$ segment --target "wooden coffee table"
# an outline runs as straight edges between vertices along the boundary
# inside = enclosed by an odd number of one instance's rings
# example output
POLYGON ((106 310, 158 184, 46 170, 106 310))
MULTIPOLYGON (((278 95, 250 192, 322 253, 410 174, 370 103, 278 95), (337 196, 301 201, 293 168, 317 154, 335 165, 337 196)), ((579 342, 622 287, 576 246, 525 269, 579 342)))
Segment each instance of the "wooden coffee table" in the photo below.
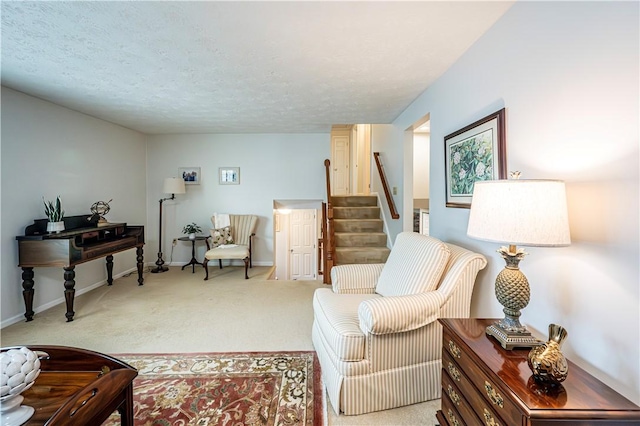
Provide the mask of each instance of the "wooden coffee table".
POLYGON ((60 346, 41 346, 27 345, 30 350, 46 352, 49 356, 41 356, 41 372, 30 389, 21 394, 25 397, 21 405, 32 406, 36 411, 25 425, 99 425, 116 410, 120 413, 122 425, 133 426, 133 379, 138 375, 137 370, 125 363, 107 355, 83 349, 60 346))

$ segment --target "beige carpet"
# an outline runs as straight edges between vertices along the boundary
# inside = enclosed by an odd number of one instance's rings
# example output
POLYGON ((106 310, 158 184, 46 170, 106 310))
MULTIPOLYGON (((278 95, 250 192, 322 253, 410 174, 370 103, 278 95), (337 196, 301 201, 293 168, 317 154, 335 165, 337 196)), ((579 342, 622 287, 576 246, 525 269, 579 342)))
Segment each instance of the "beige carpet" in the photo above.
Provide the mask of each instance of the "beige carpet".
MULTIPOLYGON (((219 352, 313 350, 311 331, 313 316, 311 301, 314 290, 324 286, 321 282, 267 280, 270 267, 255 267, 249 270, 250 280, 243 280, 243 267, 210 268, 210 281, 204 281, 204 272, 197 269, 194 275, 189 267, 182 272, 179 267, 171 267, 168 272, 161 274, 145 273, 145 286, 137 286, 137 274, 117 279, 111 287, 105 285, 75 298, 75 318, 73 322, 66 323, 64 304, 36 314, 33 321, 14 324, 0 331, 1 345, 53 344, 85 348, 109 354, 122 353, 219 352)), ((337 416, 329 405, 325 417, 329 425, 436 425, 435 412, 441 403, 437 400, 416 405, 359 416, 337 416)))

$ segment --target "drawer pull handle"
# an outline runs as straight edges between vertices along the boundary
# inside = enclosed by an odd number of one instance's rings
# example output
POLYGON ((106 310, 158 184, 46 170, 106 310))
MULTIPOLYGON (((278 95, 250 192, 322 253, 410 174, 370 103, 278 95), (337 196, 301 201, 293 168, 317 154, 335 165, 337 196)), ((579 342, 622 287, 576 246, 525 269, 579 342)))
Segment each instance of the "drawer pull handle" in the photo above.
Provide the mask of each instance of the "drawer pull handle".
POLYGON ((485 381, 485 389, 490 400, 493 404, 499 406, 500 408, 504 408, 504 403, 503 399, 499 393, 494 390, 491 384, 487 381, 485 381))
POLYGON ((447 413, 449 421, 452 426, 460 426, 460 424, 458 420, 451 409, 448 409, 448 413, 447 413))
POLYGON ((455 380, 459 382, 461 379, 461 375, 458 369, 450 362, 448 364, 448 370, 451 377, 455 380))
POLYGON ((488 426, 501 426, 493 417, 489 411, 485 407, 483 413, 485 421, 485 424, 488 426))
POLYGON ((452 355, 457 358, 460 358, 461 354, 461 351, 457 346, 452 340, 449 340, 449 349, 452 355))
POLYGON ((448 387, 447 391, 449 396, 453 403, 454 402, 458 407, 460 404, 460 397, 453 389, 451 385, 448 385, 448 387))

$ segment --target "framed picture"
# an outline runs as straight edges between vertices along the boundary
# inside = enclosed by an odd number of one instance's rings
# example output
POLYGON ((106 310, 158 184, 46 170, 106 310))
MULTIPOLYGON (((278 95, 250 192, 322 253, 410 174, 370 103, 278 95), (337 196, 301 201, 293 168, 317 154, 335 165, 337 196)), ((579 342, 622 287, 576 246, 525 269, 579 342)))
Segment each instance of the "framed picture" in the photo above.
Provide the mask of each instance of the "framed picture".
POLYGON ((183 176, 182 177, 186 185, 199 185, 201 180, 201 167, 179 167, 179 176, 183 176))
POLYGON ((219 184, 224 185, 229 185, 236 184, 236 185, 240 183, 240 167, 219 167, 219 184))
POLYGON ((445 137, 445 167, 446 207, 470 208, 473 193, 474 183, 478 181, 506 179, 506 162, 505 109, 503 108, 445 137))

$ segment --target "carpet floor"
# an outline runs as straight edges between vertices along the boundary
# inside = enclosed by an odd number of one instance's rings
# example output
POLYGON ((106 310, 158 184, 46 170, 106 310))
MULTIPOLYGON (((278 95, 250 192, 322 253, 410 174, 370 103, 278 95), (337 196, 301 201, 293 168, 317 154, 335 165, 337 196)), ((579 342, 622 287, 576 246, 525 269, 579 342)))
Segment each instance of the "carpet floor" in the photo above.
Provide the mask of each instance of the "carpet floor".
MULTIPOLYGON (((134 381, 134 426, 159 425, 186 425, 209 426, 215 425, 296 426, 323 426, 322 401, 322 387, 320 381, 320 368, 315 352, 304 352, 173 354, 115 354, 116 358, 125 361, 138 370, 138 375, 134 381)), ((102 426, 115 426, 120 424, 120 418, 116 412, 102 426)))
MULTIPOLYGON (((326 286, 318 281, 267 280, 271 268, 255 266, 249 270, 249 280, 244 280, 244 267, 210 268, 210 280, 204 281, 204 271, 196 269, 196 273, 173 265, 168 272, 160 274, 144 273, 144 286, 138 286, 136 273, 115 280, 112 286, 104 285, 84 294, 76 296, 74 308, 76 314, 73 322, 66 323, 64 303, 35 314, 33 321, 16 323, 0 330, 1 346, 40 344, 60 345, 84 348, 108 354, 191 353, 234 352, 313 351, 311 332, 313 318, 312 299, 315 289, 326 286)), ((381 425, 385 426, 414 425, 432 426, 436 424, 435 413, 440 405, 439 399, 405 407, 357 416, 336 415, 329 403, 324 409, 326 424, 334 426, 381 425)), ((60 282, 60 293, 62 297, 63 286, 60 282)), ((38 282, 35 286, 37 302, 38 282)))

